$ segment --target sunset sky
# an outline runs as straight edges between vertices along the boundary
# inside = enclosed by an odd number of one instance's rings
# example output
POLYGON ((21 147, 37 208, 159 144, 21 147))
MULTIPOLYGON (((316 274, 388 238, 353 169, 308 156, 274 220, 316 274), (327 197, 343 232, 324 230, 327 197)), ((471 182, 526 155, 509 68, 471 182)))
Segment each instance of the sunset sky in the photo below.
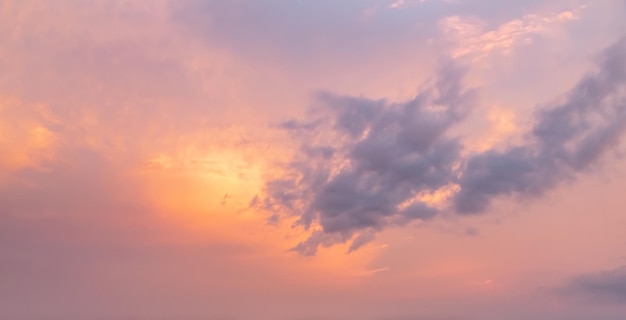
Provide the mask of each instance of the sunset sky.
POLYGON ((35 320, 626 320, 626 138, 626 42, 626 0, 0 0, 0 319, 35 320))

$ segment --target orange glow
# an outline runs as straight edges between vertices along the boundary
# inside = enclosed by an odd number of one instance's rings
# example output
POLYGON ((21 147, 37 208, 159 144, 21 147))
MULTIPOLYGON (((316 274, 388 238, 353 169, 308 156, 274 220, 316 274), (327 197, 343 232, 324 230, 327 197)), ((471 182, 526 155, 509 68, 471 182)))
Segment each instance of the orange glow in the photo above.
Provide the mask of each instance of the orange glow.
MULTIPOLYGON (((47 128, 44 124, 36 119, 22 117, 20 114, 8 113, 13 108, 23 108, 25 112, 30 111, 27 106, 20 105, 17 100, 8 98, 0 98, 0 148, 3 154, 0 160, 0 179, 6 173, 28 167, 37 166, 44 159, 52 157, 54 153, 54 148, 57 141, 54 133, 47 128)), ((40 116, 43 106, 33 108, 36 116, 40 116)))
POLYGON ((511 139, 519 139, 519 133, 521 130, 517 122, 517 116, 514 110, 496 107, 488 111, 487 115, 487 119, 490 125, 488 129, 483 132, 472 137, 467 141, 466 145, 469 151, 479 152, 499 147, 501 145, 511 141, 511 139))
POLYGON ((358 283, 365 276, 372 276, 377 272, 372 272, 370 265, 381 248, 366 248, 346 255, 348 244, 321 249, 315 257, 300 257, 295 253, 285 251, 307 238, 310 232, 291 227, 293 221, 284 221, 278 226, 267 225, 266 215, 248 207, 253 197, 262 191, 262 177, 269 169, 263 162, 253 163, 248 161, 236 150, 228 150, 220 149, 213 152, 189 152, 182 156, 171 156, 160 154, 152 158, 140 172, 140 177, 144 182, 149 197, 162 211, 166 220, 185 230, 188 238, 194 241, 220 240, 254 247, 261 256, 269 256, 290 266, 291 272, 308 272, 312 278, 332 276, 335 282, 341 277, 343 282, 358 283))

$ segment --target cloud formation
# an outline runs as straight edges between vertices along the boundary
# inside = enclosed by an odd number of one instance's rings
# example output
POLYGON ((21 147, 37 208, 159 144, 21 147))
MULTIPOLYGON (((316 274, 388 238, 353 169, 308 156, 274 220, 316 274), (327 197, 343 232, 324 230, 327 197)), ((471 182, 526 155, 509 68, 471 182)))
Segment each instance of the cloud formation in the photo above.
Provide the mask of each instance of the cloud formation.
POLYGON ((347 241, 357 234, 349 250, 353 251, 373 239, 373 232, 389 225, 402 225, 416 219, 429 219, 437 214, 438 209, 416 198, 417 194, 427 193, 443 188, 453 180, 461 146, 458 140, 444 135, 449 128, 463 118, 474 102, 472 90, 463 90, 461 70, 449 64, 442 69, 439 79, 424 89, 413 99, 404 103, 391 104, 383 100, 373 100, 321 93, 318 97, 323 115, 318 119, 305 123, 288 121, 281 125, 301 141, 301 156, 294 159, 289 175, 267 183, 268 197, 264 199, 264 207, 271 210, 284 210, 299 217, 297 224, 309 229, 314 224, 320 224, 323 229, 314 232, 309 239, 297 245, 294 250, 306 255, 313 255, 318 247, 347 241))
POLYGON ((622 267, 613 270, 592 274, 581 275, 572 279, 567 287, 562 290, 568 294, 578 295, 596 302, 603 302, 623 304, 626 303, 626 267, 622 267))
POLYGON ((526 44, 532 43, 534 36, 541 34, 546 34, 555 24, 564 23, 578 18, 579 12, 582 8, 563 11, 557 14, 545 15, 530 14, 507 22, 500 25, 496 28, 490 30, 486 30, 486 23, 480 19, 472 17, 450 16, 445 18, 440 21, 440 27, 445 35, 451 40, 457 43, 457 47, 452 52, 452 56, 457 57, 469 57, 474 61, 483 59, 494 52, 499 52, 505 54, 510 53, 514 47, 526 44))
POLYGON ((255 203, 272 212, 274 222, 279 214, 297 217, 297 225, 313 231, 310 237, 292 249, 304 255, 314 255, 319 246, 330 246, 352 240, 349 251, 355 250, 374 238, 374 233, 390 226, 403 225, 415 220, 429 220, 445 211, 453 211, 459 214, 485 213, 493 199, 499 196, 536 197, 588 169, 615 145, 626 126, 626 40, 621 40, 604 52, 595 70, 584 77, 558 102, 547 105, 536 113, 534 124, 521 143, 502 150, 493 149, 463 156, 461 139, 451 136, 450 129, 463 118, 476 102, 473 92, 462 85, 462 69, 450 64, 442 68, 436 81, 423 87, 413 100, 397 103, 324 93, 319 95, 314 118, 304 121, 291 120, 281 124, 300 145, 300 152, 287 167, 286 175, 266 183, 266 197, 256 199, 255 203))
POLYGON ((616 144, 626 125, 626 98, 623 93, 626 82, 626 41, 622 39, 604 53, 597 71, 586 76, 565 96, 563 102, 541 110, 537 113, 534 126, 528 134, 525 144, 511 148, 503 152, 491 150, 475 155, 468 159, 459 180, 460 191, 454 197, 456 211, 460 213, 476 213, 484 211, 494 196, 515 194, 523 197, 540 195, 560 182, 571 177, 576 173, 587 169, 616 144))

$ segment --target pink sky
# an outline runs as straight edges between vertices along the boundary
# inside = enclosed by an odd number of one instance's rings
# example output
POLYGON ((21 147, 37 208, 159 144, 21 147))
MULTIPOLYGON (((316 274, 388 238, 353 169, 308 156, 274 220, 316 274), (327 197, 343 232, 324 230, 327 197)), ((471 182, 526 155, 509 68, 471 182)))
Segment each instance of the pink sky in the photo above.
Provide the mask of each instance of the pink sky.
POLYGON ((0 319, 363 320, 615 320, 626 319, 626 159, 626 2, 618 0, 589 1, 577 0, 399 0, 291 1, 133 0, 0 0, 0 319))

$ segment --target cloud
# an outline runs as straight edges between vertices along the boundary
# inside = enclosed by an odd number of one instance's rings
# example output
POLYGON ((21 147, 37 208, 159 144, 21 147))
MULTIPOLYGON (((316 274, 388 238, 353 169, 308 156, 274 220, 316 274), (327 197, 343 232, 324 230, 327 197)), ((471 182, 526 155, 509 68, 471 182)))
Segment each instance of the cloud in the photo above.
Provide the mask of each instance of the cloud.
POLYGON ((294 159, 288 176, 267 183, 268 196, 265 200, 265 208, 271 210, 285 210, 290 215, 299 215, 298 224, 308 229, 315 223, 319 223, 323 229, 314 232, 310 238, 293 248, 304 255, 312 255, 320 244, 326 246, 347 241, 358 233, 349 250, 354 251, 373 238, 372 230, 379 230, 388 225, 403 225, 415 219, 427 220, 437 215, 438 209, 425 202, 414 198, 417 194, 434 191, 444 187, 453 180, 461 146, 458 139, 447 137, 445 133, 451 126, 460 121, 472 106, 474 93, 470 90, 463 90, 460 82, 462 70, 451 65, 443 67, 439 80, 423 90, 413 99, 404 103, 390 104, 383 100, 373 100, 323 93, 318 96, 323 112, 329 114, 314 121, 317 125, 315 130, 304 131, 300 128, 310 128, 309 124, 283 126, 301 141, 302 157, 294 159), (310 150, 328 150, 325 157, 310 150), (323 137, 323 133, 330 133, 334 137, 323 137))
POLYGON ((532 43, 533 36, 545 34, 556 24, 570 21, 578 18, 581 7, 574 10, 566 10, 556 14, 529 14, 517 19, 506 22, 491 30, 487 30, 486 22, 475 17, 451 16, 445 18, 440 21, 440 27, 445 36, 455 43, 454 48, 451 53, 453 57, 468 57, 474 61, 482 59, 493 53, 508 54, 515 47, 532 43))
POLYGON ((599 64, 597 71, 586 76, 566 95, 563 102, 540 110, 536 115, 535 123, 524 144, 502 151, 488 150, 470 157, 465 165, 459 180, 460 191, 453 197, 457 213, 475 213, 484 211, 493 197, 500 195, 539 196, 557 184, 572 177, 578 172, 586 170, 617 143, 626 126, 626 98, 623 90, 626 83, 626 40, 623 39, 606 51, 599 64))
POLYGON ((389 6, 389 8, 394 9, 400 9, 409 6, 422 3, 426 1, 426 0, 409 1, 403 0, 399 0, 392 2, 389 6))
POLYGON ((463 157, 461 140, 450 135, 450 129, 462 120, 475 103, 473 91, 465 89, 462 83, 463 71, 451 64, 441 69, 437 80, 423 88, 412 100, 400 103, 322 93, 318 97, 317 116, 307 121, 287 121, 283 126, 300 145, 301 151, 287 167, 285 175, 266 183, 262 207, 273 213, 297 218, 296 225, 312 231, 312 235, 292 249, 304 255, 314 255, 318 246, 328 246, 352 240, 349 251, 354 251, 373 238, 372 233, 391 226, 401 226, 415 220, 428 220, 446 211, 468 214, 484 213, 497 196, 537 197, 580 172, 588 170, 602 156, 614 147, 626 126, 626 40, 621 40, 604 52, 595 71, 588 74, 563 97, 561 102, 545 106, 536 113, 533 127, 521 142, 504 150, 490 149, 463 157))
POLYGON ((561 289, 561 292, 567 295, 580 296, 595 302, 604 302, 622 304, 626 304, 626 267, 622 267, 613 270, 597 273, 581 275, 573 278, 567 286, 561 289))

